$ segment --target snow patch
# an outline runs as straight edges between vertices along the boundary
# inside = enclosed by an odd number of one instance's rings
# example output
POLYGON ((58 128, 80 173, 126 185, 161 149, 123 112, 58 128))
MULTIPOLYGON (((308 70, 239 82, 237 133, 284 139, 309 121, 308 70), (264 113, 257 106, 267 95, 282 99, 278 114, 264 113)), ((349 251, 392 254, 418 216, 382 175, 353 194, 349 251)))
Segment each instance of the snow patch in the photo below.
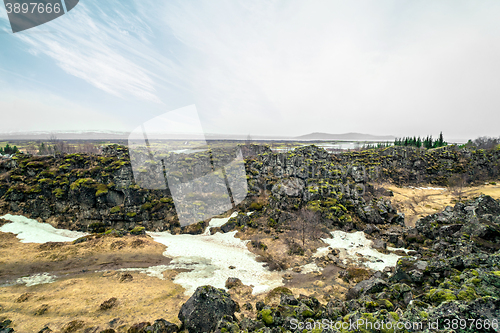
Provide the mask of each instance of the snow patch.
MULTIPOLYGON (((302 274, 306 274, 315 272, 319 272, 323 270, 324 269, 320 267, 314 262, 301 266, 301 272, 302 274)), ((291 270, 293 269, 288 269, 291 270)))
POLYGON ((71 242, 88 234, 86 233, 53 228, 53 226, 47 223, 41 223, 35 220, 22 216, 8 214, 0 217, 13 223, 8 223, 0 227, 1 232, 16 234, 18 239, 23 243, 35 243, 58 242, 71 242))
POLYGON ((321 257, 327 255, 332 248, 341 250, 340 251, 339 257, 347 266, 350 262, 363 265, 371 269, 381 271, 386 267, 392 267, 396 266, 397 261, 401 256, 392 253, 388 254, 383 254, 372 247, 373 243, 372 241, 366 238, 364 232, 360 231, 351 233, 347 233, 339 230, 331 232, 332 238, 330 239, 321 239, 330 246, 319 248, 313 257, 321 257))
POLYGON ((172 268, 171 266, 163 265, 159 265, 157 266, 153 266, 146 268, 126 268, 116 270, 118 271, 123 271, 121 272, 130 271, 134 271, 145 274, 151 277, 155 277, 164 280, 163 272, 172 268))
MULTIPOLYGON (((209 285, 219 288, 225 288, 225 282, 230 277, 239 278, 244 284, 253 286, 253 295, 266 292, 276 287, 283 285, 281 274, 269 271, 260 263, 256 261, 256 256, 248 250, 246 245, 249 241, 243 241, 235 237, 236 231, 223 234, 223 233, 195 235, 184 234, 180 235, 172 235, 168 232, 148 233, 154 240, 167 246, 164 255, 173 259, 166 269, 188 269, 190 272, 180 272, 173 281, 186 289, 186 295, 192 294, 198 286, 209 285)), ((223 221, 215 221, 212 225, 217 225, 223 221)))
POLYGON ((33 275, 26 277, 18 278, 15 282, 5 283, 7 284, 0 285, 0 287, 7 287, 17 285, 24 284, 28 287, 41 284, 53 283, 54 282, 56 277, 47 273, 41 273, 33 275))
POLYGON ((445 188, 437 187, 416 187, 410 186, 408 187, 412 189, 423 190, 446 190, 445 188))
POLYGON ((237 216, 238 214, 238 212, 233 212, 232 215, 226 218, 212 218, 209 223, 209 227, 220 227, 229 221, 229 219, 237 216))

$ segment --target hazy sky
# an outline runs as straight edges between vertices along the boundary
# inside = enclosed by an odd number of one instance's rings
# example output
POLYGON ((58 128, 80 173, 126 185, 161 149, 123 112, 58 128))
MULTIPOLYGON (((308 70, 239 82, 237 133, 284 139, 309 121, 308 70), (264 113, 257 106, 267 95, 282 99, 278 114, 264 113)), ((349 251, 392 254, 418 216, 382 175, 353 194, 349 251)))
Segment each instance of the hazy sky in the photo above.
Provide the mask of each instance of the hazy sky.
POLYGON ((196 104, 205 132, 216 133, 298 135, 314 132, 342 133, 353 132, 387 135, 438 135, 440 130, 449 138, 473 138, 481 135, 500 136, 500 2, 496 0, 407 1, 403 0, 355 1, 238 0, 172 1, 108 0, 82 0, 71 12, 51 22, 23 32, 12 34, 4 6, 0 10, 0 131, 110 130, 129 131, 150 119, 171 110, 196 104))

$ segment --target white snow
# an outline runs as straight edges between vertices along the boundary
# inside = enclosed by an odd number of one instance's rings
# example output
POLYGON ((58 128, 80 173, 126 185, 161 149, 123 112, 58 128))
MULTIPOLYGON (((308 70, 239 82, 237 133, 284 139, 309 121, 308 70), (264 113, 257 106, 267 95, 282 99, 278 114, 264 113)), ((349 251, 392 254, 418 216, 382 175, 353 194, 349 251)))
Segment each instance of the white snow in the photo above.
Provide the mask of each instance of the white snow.
MULTIPOLYGON (((164 256, 174 258, 167 269, 189 269, 189 272, 180 272, 173 281, 186 289, 186 294, 192 294, 198 286, 209 285, 219 288, 225 288, 225 281, 230 277, 239 278, 244 284, 253 286, 253 293, 256 294, 268 291, 283 284, 281 274, 269 271, 260 263, 256 261, 256 256, 248 250, 246 245, 247 241, 243 241, 235 237, 236 231, 223 234, 219 233, 214 234, 192 235, 187 234, 177 235, 172 235, 168 232, 154 233, 148 233, 154 240, 167 246, 164 256), (230 266, 236 267, 231 270, 230 266)), ((223 221, 214 221, 212 225, 219 225, 223 221)))
POLYGON ((346 265, 349 261, 360 264, 372 269, 382 271, 386 266, 394 267, 401 256, 392 253, 388 254, 383 254, 372 247, 373 242, 365 237, 364 232, 360 231, 351 233, 347 233, 342 231, 333 231, 331 234, 333 238, 329 239, 321 239, 330 246, 317 249, 319 250, 312 256, 317 257, 321 257, 327 255, 331 247, 340 250, 339 258, 343 260, 346 265), (361 254, 361 257, 356 254, 361 254))
POLYGON ((410 186, 408 187, 412 189, 423 190, 446 190, 445 188, 437 187, 416 187, 410 186))
POLYGON ((27 287, 42 284, 51 283, 55 281, 55 276, 51 275, 48 273, 40 273, 42 274, 37 274, 27 277, 18 278, 16 281, 16 284, 26 284, 27 287))
POLYGON ((35 243, 58 242, 70 242, 88 234, 86 233, 66 230, 64 229, 57 229, 47 223, 41 223, 35 220, 21 216, 8 214, 0 217, 13 223, 8 223, 0 227, 0 231, 6 233, 10 232, 16 234, 18 239, 24 243, 35 243))
MULTIPOLYGON (((159 265, 157 266, 153 266, 146 268, 126 268, 116 270, 118 271, 134 271, 142 273, 152 277, 156 277, 164 281, 163 272, 172 268, 171 266, 163 265, 159 265)), ((98 272, 102 272, 104 271, 100 271, 98 272)))
POLYGON ((238 212, 233 212, 232 215, 226 218, 215 218, 211 219, 209 223, 209 227, 219 227, 227 223, 230 218, 235 217, 238 215, 238 212))
POLYGON ((12 282, 8 282, 2 285, 0 285, 0 287, 7 287, 17 285, 24 284, 28 287, 36 285, 50 283, 54 282, 56 277, 47 273, 38 273, 40 274, 36 274, 26 277, 22 277, 15 280, 17 281, 12 282))
MULTIPOLYGON (((319 272, 323 270, 324 269, 320 267, 314 262, 301 266, 301 272, 302 274, 306 274, 315 272, 319 272)), ((292 270, 292 268, 291 268, 288 270, 292 270)))

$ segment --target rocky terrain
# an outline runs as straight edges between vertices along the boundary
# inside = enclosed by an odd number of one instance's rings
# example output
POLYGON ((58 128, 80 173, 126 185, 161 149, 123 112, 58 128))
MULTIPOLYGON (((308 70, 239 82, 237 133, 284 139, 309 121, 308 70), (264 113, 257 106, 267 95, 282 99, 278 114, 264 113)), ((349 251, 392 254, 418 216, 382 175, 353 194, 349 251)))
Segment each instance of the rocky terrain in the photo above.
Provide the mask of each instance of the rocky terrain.
MULTIPOLYGON (((331 154, 322 149, 311 146, 296 149, 287 153, 274 153, 264 146, 242 146, 250 194, 237 208, 241 211, 248 210, 262 192, 269 194, 264 210, 270 209, 265 215, 279 222, 280 211, 286 212, 306 206, 317 210, 334 225, 361 230, 360 222, 371 223, 392 222, 401 224, 402 218, 382 202, 370 202, 374 197, 373 189, 369 184, 373 182, 390 181, 396 184, 413 184, 424 183, 447 185, 451 176, 458 174, 467 174, 471 183, 498 178, 500 150, 475 150, 446 147, 428 151, 410 147, 393 147, 377 150, 331 154), (331 210, 327 215, 325 209, 331 210)), ((197 233, 203 232, 204 223, 194 224, 181 229, 169 190, 147 190, 136 185, 127 149, 121 146, 109 146, 104 148, 102 155, 76 154, 54 156, 34 156, 19 154, 10 159, 0 159, 0 212, 22 214, 59 227, 73 230, 90 231, 101 228, 109 228, 130 230, 139 225, 149 230, 197 233)), ((175 162, 173 168, 196 168, 199 160, 205 161, 202 153, 184 155, 175 162)), ((151 162, 151 170, 144 170, 143 174, 149 174, 158 168, 151 162)), ((231 156, 220 154, 222 160, 231 156)), ((262 205, 256 201, 256 207, 262 205)))
MULTIPOLYGON (((414 226, 405 225, 405 215, 397 211, 391 200, 393 192, 377 184, 448 186, 455 175, 466 175, 470 185, 498 180, 500 151, 461 149, 452 146, 430 150, 402 147, 332 154, 313 146, 299 148, 287 153, 275 153, 262 146, 242 146, 248 178, 249 196, 235 208, 240 213, 221 226, 211 229, 211 233, 237 231, 237 237, 250 240, 249 249, 261 256, 270 269, 293 271, 284 275, 288 283, 260 297, 249 297, 249 288, 236 279, 229 279, 226 284, 227 291, 209 286, 199 287, 189 299, 179 298, 180 303, 171 310, 177 318, 149 319, 127 327, 102 329, 88 320, 68 320, 60 332, 175 332, 185 330, 190 333, 211 332, 345 332, 497 332, 500 315, 500 201, 483 194, 468 200, 456 199, 456 204, 417 220, 414 226), (337 251, 331 251, 322 257, 313 257, 314 253, 331 230, 363 231, 381 253, 390 253, 391 248, 405 248, 395 267, 378 271, 343 264, 337 251), (324 268, 315 279, 298 283, 301 278, 293 273, 298 267, 311 261, 324 268), (307 221, 307 231, 298 232, 297 221, 307 221)), ((126 234, 141 234, 146 230, 196 234, 204 233, 208 220, 181 228, 176 217, 175 208, 169 190, 144 190, 135 183, 126 148, 119 146, 109 146, 99 155, 31 156, 20 154, 0 162, 0 208, 2 213, 20 214, 48 222, 56 227, 89 232, 105 239, 126 234)), ((1 317, 0 332, 12 332, 12 318, 1 317)), ((175 162, 189 168, 194 162, 188 154, 184 159, 175 162)), ((100 305, 111 308, 116 300, 111 297, 100 305)), ((16 265, 2 259, 11 269, 7 275, 12 275, 16 265)))

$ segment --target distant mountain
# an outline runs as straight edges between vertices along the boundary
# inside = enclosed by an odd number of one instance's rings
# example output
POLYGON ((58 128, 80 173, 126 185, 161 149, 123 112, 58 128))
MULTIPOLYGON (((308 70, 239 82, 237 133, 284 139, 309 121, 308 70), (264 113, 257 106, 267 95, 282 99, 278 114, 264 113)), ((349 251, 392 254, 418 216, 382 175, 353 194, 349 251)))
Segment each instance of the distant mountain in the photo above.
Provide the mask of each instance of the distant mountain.
POLYGON ((369 134, 355 133, 333 134, 316 132, 296 137, 293 139, 300 140, 309 140, 313 141, 318 140, 326 140, 331 141, 329 140, 350 141, 393 141, 395 138, 395 136, 391 136, 389 135, 385 136, 371 135, 369 134))
MULTIPOLYGON (((0 140, 19 140, 48 141, 53 134, 59 140, 93 140, 120 141, 127 140, 130 134, 129 132, 97 131, 92 131, 44 132, 41 131, 37 132, 22 132, 0 133, 0 140)), ((290 136, 268 135, 251 135, 251 140, 262 141, 278 141, 282 140, 287 141, 392 141, 396 138, 393 136, 381 136, 357 133, 333 134, 315 132, 310 134, 294 137, 290 136)), ((202 139, 199 135, 172 133, 166 136, 162 134, 149 133, 150 139, 161 138, 172 140, 193 140, 202 139)), ((206 140, 247 140, 249 134, 226 134, 206 133, 204 136, 206 140)))

